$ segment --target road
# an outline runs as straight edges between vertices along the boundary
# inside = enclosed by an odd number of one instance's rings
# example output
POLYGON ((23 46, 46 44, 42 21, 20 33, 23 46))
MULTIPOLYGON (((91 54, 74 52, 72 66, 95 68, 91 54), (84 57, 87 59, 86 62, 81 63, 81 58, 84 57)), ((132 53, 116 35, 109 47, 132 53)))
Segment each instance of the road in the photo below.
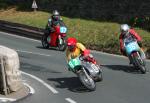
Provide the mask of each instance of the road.
MULTIPOLYGON (((20 69, 24 72, 23 76, 23 80, 29 84, 35 90, 35 94, 19 101, 15 103, 150 103, 150 73, 148 72, 145 74, 141 74, 133 70, 129 65, 128 59, 124 57, 116 56, 98 52, 92 52, 96 59, 101 62, 103 71, 103 82, 97 82, 96 85, 97 86, 96 91, 90 92, 83 88, 76 75, 69 71, 64 68, 66 68, 65 53, 55 50, 47 49, 43 49, 41 45, 40 41, 17 37, 19 36, 13 36, 10 34, 0 32, 0 45, 4 45, 10 48, 17 50, 20 60, 21 67, 20 69), (28 73, 29 75, 25 74, 28 73)), ((150 68, 150 61, 146 61, 147 65, 146 66, 149 71, 150 68)))

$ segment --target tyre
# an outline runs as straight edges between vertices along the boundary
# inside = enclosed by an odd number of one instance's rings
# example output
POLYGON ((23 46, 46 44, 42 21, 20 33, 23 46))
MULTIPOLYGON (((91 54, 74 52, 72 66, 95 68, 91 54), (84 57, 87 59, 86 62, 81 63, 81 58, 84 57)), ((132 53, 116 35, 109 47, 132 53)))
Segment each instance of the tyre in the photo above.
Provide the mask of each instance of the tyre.
POLYGON ((140 66, 140 70, 142 74, 146 74, 146 70, 145 66, 140 66))
POLYGON ((82 70, 81 70, 78 75, 80 80, 85 87, 90 90, 93 91, 96 89, 96 85, 93 79, 86 73, 82 70))
POLYGON ((134 63, 135 66, 139 68, 138 69, 142 72, 140 73, 144 74, 146 73, 145 63, 139 56, 138 54, 137 56, 135 56, 133 57, 134 63))
POLYGON ((61 38, 62 42, 61 44, 59 40, 58 39, 59 43, 58 41, 58 47, 60 51, 65 51, 67 46, 66 41, 66 40, 62 38, 62 40, 61 38))
POLYGON ((42 40, 41 40, 43 48, 47 49, 48 47, 49 49, 49 44, 47 40, 47 36, 45 35, 43 35, 42 38, 42 40))

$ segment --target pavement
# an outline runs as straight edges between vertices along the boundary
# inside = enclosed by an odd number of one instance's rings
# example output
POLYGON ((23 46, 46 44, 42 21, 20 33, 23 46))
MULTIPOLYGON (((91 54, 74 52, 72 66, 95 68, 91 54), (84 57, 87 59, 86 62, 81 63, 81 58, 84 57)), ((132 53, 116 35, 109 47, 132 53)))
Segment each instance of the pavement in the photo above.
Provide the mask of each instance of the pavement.
POLYGON ((30 87, 28 85, 24 84, 22 87, 22 89, 21 87, 18 91, 10 93, 6 95, 2 94, 0 94, 0 103, 3 102, 1 103, 6 102, 12 102, 20 100, 29 96, 32 94, 31 91, 30 87))

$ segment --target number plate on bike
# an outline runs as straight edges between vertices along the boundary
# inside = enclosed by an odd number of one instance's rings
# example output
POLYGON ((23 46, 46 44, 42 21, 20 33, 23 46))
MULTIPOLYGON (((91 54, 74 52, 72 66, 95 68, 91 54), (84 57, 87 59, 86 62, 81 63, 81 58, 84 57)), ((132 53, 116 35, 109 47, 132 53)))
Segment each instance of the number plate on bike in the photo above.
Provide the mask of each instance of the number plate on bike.
POLYGON ((60 33, 66 33, 67 32, 67 28, 65 27, 60 27, 60 33))
POLYGON ((127 47, 125 47, 128 54, 132 53, 134 51, 138 51, 140 48, 137 43, 138 42, 132 42, 127 45, 125 46, 127 47))
POLYGON ((136 49, 137 48, 137 44, 134 42, 130 43, 126 46, 131 49, 136 49))

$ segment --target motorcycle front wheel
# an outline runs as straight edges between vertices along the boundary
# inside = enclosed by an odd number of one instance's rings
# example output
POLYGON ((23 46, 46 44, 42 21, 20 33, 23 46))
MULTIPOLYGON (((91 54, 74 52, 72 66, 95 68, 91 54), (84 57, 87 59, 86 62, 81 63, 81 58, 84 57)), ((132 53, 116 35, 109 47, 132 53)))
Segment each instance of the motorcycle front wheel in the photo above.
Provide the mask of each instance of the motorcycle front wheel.
POLYGON ((90 90, 93 91, 96 89, 96 85, 93 79, 87 74, 82 70, 78 73, 78 75, 80 80, 85 87, 90 90))
POLYGON ((65 51, 67 46, 66 41, 64 38, 61 38, 61 43, 59 40, 58 45, 58 47, 60 51, 65 51))
POLYGON ((139 55, 135 56, 133 56, 134 64, 137 68, 138 66, 138 68, 141 72, 143 74, 147 73, 146 72, 145 62, 139 57, 139 55))

